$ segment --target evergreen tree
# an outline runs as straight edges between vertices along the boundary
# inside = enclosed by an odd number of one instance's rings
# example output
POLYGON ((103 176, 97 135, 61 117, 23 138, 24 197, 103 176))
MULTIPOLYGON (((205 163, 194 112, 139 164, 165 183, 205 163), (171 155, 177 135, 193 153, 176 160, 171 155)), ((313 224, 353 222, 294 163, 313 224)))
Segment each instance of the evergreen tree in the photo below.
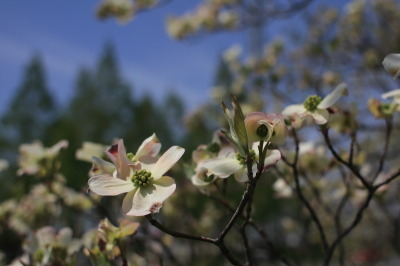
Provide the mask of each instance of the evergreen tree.
POLYGON ((7 148, 16 152, 19 144, 32 141, 36 139, 42 139, 48 126, 55 117, 55 105, 46 82, 46 77, 42 61, 39 55, 35 55, 28 64, 21 84, 16 91, 16 93, 2 119, 2 138, 7 145, 7 148))
POLYGON ((76 88, 76 94, 70 105, 70 112, 69 117, 79 131, 79 138, 81 141, 88 140, 110 143, 113 138, 118 137, 123 137, 125 127, 131 123, 133 114, 131 112, 133 105, 130 86, 121 78, 113 46, 109 44, 107 44, 94 73, 86 69, 82 70, 78 76, 76 88))

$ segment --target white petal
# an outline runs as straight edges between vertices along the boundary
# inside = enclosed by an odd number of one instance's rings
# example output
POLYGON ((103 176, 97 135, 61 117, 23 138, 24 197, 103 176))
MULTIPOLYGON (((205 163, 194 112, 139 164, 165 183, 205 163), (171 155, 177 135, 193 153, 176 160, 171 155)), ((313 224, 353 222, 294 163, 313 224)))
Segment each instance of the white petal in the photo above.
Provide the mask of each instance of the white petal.
POLYGON ((153 166, 151 171, 155 180, 159 178, 165 173, 181 158, 185 151, 186 150, 182 148, 177 146, 173 146, 164 153, 153 166))
POLYGON ((220 150, 218 154, 218 158, 236 158, 236 150, 232 147, 228 147, 230 146, 226 147, 225 147, 220 150))
POLYGON ((113 173, 116 169, 114 165, 113 164, 102 159, 97 157, 92 157, 92 163, 93 161, 91 172, 90 170, 90 174, 91 176, 96 175, 106 174, 113 175, 113 173))
POLYGON ((237 159, 229 158, 213 158, 215 159, 211 159, 204 161, 201 166, 207 169, 208 169, 208 173, 209 175, 213 174, 220 177, 221 178, 226 178, 244 168, 245 166, 241 164, 240 163, 237 159))
POLYGON ((123 200, 122 205, 122 210, 124 213, 128 213, 132 208, 133 204, 133 197, 136 192, 137 192, 138 188, 136 188, 126 194, 123 200))
POLYGON ((215 181, 217 177, 215 176, 208 176, 207 173, 207 169, 200 166, 196 168, 196 172, 193 176, 192 174, 191 180, 194 186, 205 186, 209 185, 214 181, 215 181))
POLYGON ((388 54, 384 59, 382 63, 386 71, 392 75, 394 80, 400 76, 400 54, 388 54))
POLYGON ((329 112, 327 110, 323 109, 318 109, 311 113, 314 122, 318 125, 326 124, 328 121, 329 116, 329 112))
POLYGON ((387 99, 393 97, 400 97, 400 89, 395 89, 397 90, 393 90, 386 93, 382 94, 382 98, 387 99))
POLYGON ((117 144, 112 145, 106 152, 107 155, 114 164, 116 167, 118 171, 118 177, 121 179, 126 180, 129 175, 130 175, 130 168, 129 164, 133 163, 127 158, 126 151, 124 144, 122 139, 119 139, 117 143, 117 144))
POLYGON ((57 242, 63 246, 67 246, 72 240, 73 233, 71 229, 72 228, 64 227, 59 232, 57 236, 57 242))
POLYGON ((330 107, 336 103, 342 96, 347 96, 348 93, 347 84, 343 83, 341 83, 329 94, 318 104, 317 108, 320 109, 325 109, 330 107))
POLYGON ((245 167, 242 167, 241 169, 234 174, 235 179, 239 182, 244 182, 248 181, 248 179, 247 172, 245 167))
POLYGON ((143 216, 151 213, 158 210, 162 205, 163 202, 176 190, 176 185, 172 177, 164 176, 154 181, 153 184, 145 187, 141 187, 134 192, 132 199, 132 207, 130 211, 126 213, 126 215, 135 216, 143 216))
POLYGON ((135 159, 136 157, 139 161, 141 156, 149 156, 153 157, 157 156, 161 148, 161 145, 156 135, 154 133, 153 135, 144 140, 143 142, 138 149, 136 154, 135 155, 135 159))
POLYGON ((282 112, 282 115, 287 118, 291 117, 292 115, 296 114, 300 115, 306 113, 307 111, 304 106, 303 104, 294 104, 296 105, 291 105, 286 107, 282 112))
POLYGON ((309 116, 301 116, 297 114, 293 114, 290 118, 291 124, 290 124, 293 128, 298 129, 302 127, 304 123, 305 124, 308 124, 306 123, 310 121, 309 116))
POLYGON ((98 175, 90 178, 88 182, 89 186, 89 189, 99 195, 106 196, 110 196, 117 195, 128 192, 134 189, 134 186, 132 182, 119 179, 120 178, 113 177, 109 175, 98 175))
POLYGON ((273 151, 268 151, 267 155, 264 161, 264 171, 267 170, 276 164, 281 158, 281 154, 279 150, 271 150, 273 151))

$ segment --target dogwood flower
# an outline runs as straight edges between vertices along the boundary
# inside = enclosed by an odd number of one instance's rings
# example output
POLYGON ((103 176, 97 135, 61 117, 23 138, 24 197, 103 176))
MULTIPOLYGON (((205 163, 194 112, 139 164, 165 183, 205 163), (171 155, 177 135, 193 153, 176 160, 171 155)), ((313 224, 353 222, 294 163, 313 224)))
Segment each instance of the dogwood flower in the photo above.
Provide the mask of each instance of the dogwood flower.
POLYGON ((38 141, 34 142, 30 144, 22 144, 19 149, 20 155, 18 162, 20 168, 17 172, 18 175, 22 175, 24 174, 44 176, 46 175, 48 171, 58 167, 58 165, 55 165, 55 159, 60 151, 62 149, 67 147, 69 143, 65 140, 63 140, 49 148, 43 147, 42 143, 38 141))
MULTIPOLYGON (((161 144, 158 139, 154 133, 150 137, 146 138, 142 143, 135 154, 131 153, 125 154, 131 162, 140 162, 144 164, 152 164, 157 161, 156 157, 161 149, 161 144)), ((90 176, 97 175, 103 173, 112 173, 116 170, 115 165, 100 158, 94 155, 92 157, 93 166, 89 174, 90 176)))
MULTIPOLYGON (((208 169, 207 173, 209 176, 213 174, 221 178, 226 178, 233 174, 235 178, 238 182, 246 182, 248 179, 247 172, 247 168, 244 156, 243 157, 231 147, 227 147, 220 151, 217 158, 209 159, 202 163, 202 167, 208 169)), ((281 158, 281 153, 277 150, 271 150, 267 152, 264 163, 264 172, 270 168, 278 162, 281 158)), ((253 149, 249 151, 253 159, 253 172, 257 171, 256 165, 256 161, 258 158, 258 148, 259 143, 253 143, 253 149)))
POLYGON ((73 238, 73 233, 71 229, 67 227, 62 228, 57 233, 55 228, 50 226, 46 226, 37 230, 34 235, 30 235, 23 245, 24 251, 31 256, 28 257, 33 260, 26 265, 69 265, 73 261, 73 257, 81 248, 82 244, 81 240, 73 238))
POLYGON ((385 99, 393 98, 393 102, 396 104, 400 104, 400 89, 395 89, 397 90, 393 90, 386 93, 382 94, 382 98, 385 99))
POLYGON ((384 59, 382 63, 385 70, 393 76, 393 79, 395 79, 399 77, 400 75, 400 54, 388 54, 384 59))
MULTIPOLYGON (((155 163, 148 164, 139 160, 150 158, 152 162, 154 157, 148 156, 130 156, 126 154, 126 151, 122 140, 118 140, 118 143, 112 146, 106 153, 114 165, 116 170, 112 172, 109 164, 99 158, 95 158, 94 161, 104 167, 88 180, 89 189, 95 193, 102 196, 112 196, 127 193, 122 204, 122 208, 126 215, 137 216, 143 216, 152 213, 158 212, 161 207, 163 202, 175 191, 176 186, 174 180, 168 176, 163 176, 181 157, 185 150, 177 146, 173 146, 162 155, 155 163), (138 157, 139 161, 131 161, 138 157)), ((158 146, 151 145, 149 146, 145 145, 140 146, 150 154, 158 153, 158 146)))
POLYGON ((207 168, 203 167, 203 162, 215 156, 214 153, 209 150, 206 145, 200 145, 192 154, 192 159, 196 164, 195 170, 195 174, 192 175, 191 178, 192 183, 196 186, 205 186, 211 184, 217 178, 213 175, 208 175, 207 172, 207 168))
POLYGON ((287 128, 285 124, 284 117, 280 114, 267 114, 260 112, 253 112, 246 116, 245 120, 244 120, 248 138, 248 142, 256 142, 262 140, 266 142, 270 142, 275 144, 280 145, 284 144, 287 134, 287 128))
POLYGON ((329 113, 327 109, 332 106, 343 96, 347 95, 347 86, 345 83, 341 83, 329 94, 323 99, 320 96, 314 95, 307 97, 303 104, 290 105, 283 110, 282 114, 292 122, 292 126, 296 128, 301 127, 302 123, 307 117, 311 117, 317 125, 322 125, 328 123, 329 113))
POLYGON ((92 162, 92 157, 94 156, 98 157, 102 157, 104 153, 104 150, 108 149, 106 145, 105 145, 87 141, 83 143, 81 148, 77 150, 75 155, 76 159, 87 162, 92 162))

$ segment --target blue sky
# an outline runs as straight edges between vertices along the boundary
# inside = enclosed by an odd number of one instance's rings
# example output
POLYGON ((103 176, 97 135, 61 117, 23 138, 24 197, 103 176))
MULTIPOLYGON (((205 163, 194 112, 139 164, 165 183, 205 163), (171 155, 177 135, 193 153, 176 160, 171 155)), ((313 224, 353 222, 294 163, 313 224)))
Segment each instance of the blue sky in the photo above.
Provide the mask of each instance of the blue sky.
POLYGON ((247 45, 247 32, 239 32, 213 35, 182 42, 170 39, 165 30, 164 21, 169 14, 181 14, 194 8, 200 1, 196 0, 175 0, 161 8, 141 14, 130 23, 123 27, 114 20, 100 21, 95 18, 95 10, 100 0, 74 1, 57 1, 51 0, 29 1, 2 0, 0 4, 0 113, 4 112, 13 94, 21 81, 24 68, 34 53, 41 53, 47 73, 48 84, 59 103, 64 104, 72 96, 76 74, 81 66, 94 66, 106 42, 111 41, 115 47, 123 75, 133 86, 134 95, 139 96, 150 92, 158 101, 171 90, 178 92, 185 100, 187 107, 191 109, 208 100, 218 57, 223 50, 235 43, 247 45))

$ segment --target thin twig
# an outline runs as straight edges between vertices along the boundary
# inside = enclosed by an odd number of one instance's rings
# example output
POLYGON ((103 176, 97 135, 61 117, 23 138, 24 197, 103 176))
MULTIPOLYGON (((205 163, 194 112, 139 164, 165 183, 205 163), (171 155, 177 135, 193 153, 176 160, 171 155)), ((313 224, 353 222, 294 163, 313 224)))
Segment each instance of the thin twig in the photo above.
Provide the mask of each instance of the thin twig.
POLYGON ((294 162, 290 165, 292 169, 295 182, 297 195, 306 207, 312 218, 312 219, 316 225, 320 236, 323 248, 325 252, 328 250, 328 242, 325 233, 324 229, 318 217, 313 208, 303 194, 300 186, 299 173, 297 165, 299 157, 299 140, 296 132, 295 129, 292 129, 292 133, 295 141, 295 153, 294 162))
POLYGON ((373 178, 373 180, 374 182, 381 172, 383 170, 386 157, 388 152, 388 148, 390 140, 390 138, 392 130, 392 118, 390 117, 385 119, 386 128, 385 135, 385 140, 382 152, 380 158, 378 168, 373 178))
POLYGON ((352 164, 345 160, 337 153, 333 147, 333 146, 329 137, 328 129, 326 127, 322 126, 321 127, 321 131, 323 135, 326 145, 327 143, 328 148, 337 161, 338 161, 344 165, 361 181, 365 188, 369 189, 371 188, 371 184, 363 177, 357 168, 352 164))

